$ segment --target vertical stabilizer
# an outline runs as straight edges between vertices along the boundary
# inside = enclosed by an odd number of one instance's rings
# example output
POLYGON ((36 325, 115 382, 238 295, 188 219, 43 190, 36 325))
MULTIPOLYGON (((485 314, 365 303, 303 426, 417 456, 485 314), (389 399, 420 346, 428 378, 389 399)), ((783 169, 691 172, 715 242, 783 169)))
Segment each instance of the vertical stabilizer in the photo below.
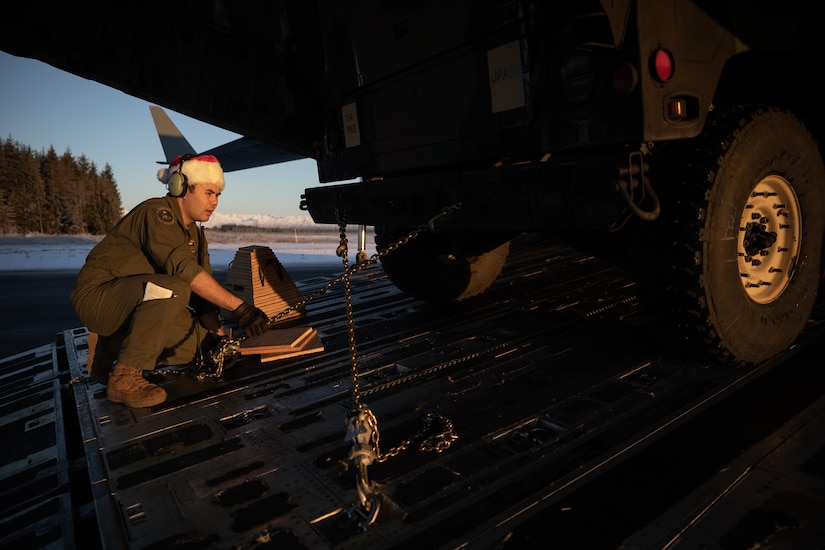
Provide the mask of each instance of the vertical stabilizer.
POLYGON ((169 164, 175 158, 180 155, 189 154, 198 154, 195 150, 182 134, 162 108, 155 106, 149 106, 166 159, 164 163, 169 164))

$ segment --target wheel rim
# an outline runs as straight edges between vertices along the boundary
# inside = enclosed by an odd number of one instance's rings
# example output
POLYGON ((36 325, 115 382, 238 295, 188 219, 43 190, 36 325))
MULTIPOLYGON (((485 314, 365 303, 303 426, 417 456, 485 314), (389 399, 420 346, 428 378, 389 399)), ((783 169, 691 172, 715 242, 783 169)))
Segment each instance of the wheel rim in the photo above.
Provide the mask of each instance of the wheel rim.
POLYGON ((790 183, 783 176, 771 175, 761 180, 752 190, 742 213, 737 246, 738 263, 741 281, 744 289, 750 299, 759 304, 768 304, 777 299, 789 285, 801 246, 801 212, 797 197, 790 183))

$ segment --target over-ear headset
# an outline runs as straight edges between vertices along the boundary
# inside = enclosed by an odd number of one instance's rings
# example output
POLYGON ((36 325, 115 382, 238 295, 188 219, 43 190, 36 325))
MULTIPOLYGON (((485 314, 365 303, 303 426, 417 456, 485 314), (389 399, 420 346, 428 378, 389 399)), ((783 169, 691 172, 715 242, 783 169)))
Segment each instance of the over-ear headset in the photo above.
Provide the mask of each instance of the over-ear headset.
POLYGON ((187 177, 182 171, 183 163, 195 157, 195 155, 187 154, 181 157, 177 171, 171 174, 167 182, 168 194, 173 197, 182 197, 186 194, 189 185, 187 177))

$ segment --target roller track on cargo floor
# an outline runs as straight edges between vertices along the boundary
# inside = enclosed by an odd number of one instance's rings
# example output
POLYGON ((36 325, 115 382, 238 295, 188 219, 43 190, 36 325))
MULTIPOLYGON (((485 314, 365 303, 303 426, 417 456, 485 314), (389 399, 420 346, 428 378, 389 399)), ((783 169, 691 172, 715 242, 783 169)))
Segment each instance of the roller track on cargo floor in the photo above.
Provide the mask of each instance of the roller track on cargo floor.
MULTIPOLYGON (((169 393, 169 401, 155 408, 134 410, 106 401, 104 386, 90 382, 85 372, 87 329, 65 330, 62 341, 4 369, 43 370, 43 395, 57 395, 55 409, 68 418, 52 428, 58 441, 48 453, 34 450, 27 457, 55 454, 34 473, 26 473, 21 452, 17 487, 7 482, 5 494, 20 498, 0 525, 17 525, 26 540, 44 541, 42 531, 83 547, 130 548, 189 547, 261 547, 269 543, 288 548, 540 547, 552 540, 560 547, 617 547, 627 540, 660 540, 651 525, 736 456, 738 451, 713 442, 731 438, 705 431, 687 450, 679 442, 694 441, 699 421, 723 428, 733 415, 719 408, 761 389, 768 380, 773 391, 804 378, 806 392, 793 387, 793 399, 766 398, 753 408, 771 420, 763 430, 798 413, 821 396, 822 376, 800 358, 823 336, 820 310, 797 345, 781 358, 749 369, 697 362, 665 344, 639 306, 636 287, 620 269, 541 237, 525 236, 514 241, 511 258, 492 290, 477 299, 448 307, 421 303, 396 290, 376 264, 352 277, 356 353, 362 399, 377 416, 382 452, 393 448, 419 430, 427 413, 436 413, 451 420, 458 438, 441 454, 410 448, 368 468, 382 507, 377 522, 365 529, 350 512, 357 507, 356 471, 348 457, 352 445, 345 420, 352 405, 351 367, 342 284, 308 303, 305 323, 319 332, 326 350, 321 354, 265 363, 246 356, 220 378, 201 379, 163 369, 154 377, 169 393), (51 495, 49 511, 39 517, 40 535, 33 530, 31 490, 36 482, 51 495)), ((306 296, 330 280, 321 277, 297 283, 306 296)), ((20 388, 33 381, 20 374, 20 388)))

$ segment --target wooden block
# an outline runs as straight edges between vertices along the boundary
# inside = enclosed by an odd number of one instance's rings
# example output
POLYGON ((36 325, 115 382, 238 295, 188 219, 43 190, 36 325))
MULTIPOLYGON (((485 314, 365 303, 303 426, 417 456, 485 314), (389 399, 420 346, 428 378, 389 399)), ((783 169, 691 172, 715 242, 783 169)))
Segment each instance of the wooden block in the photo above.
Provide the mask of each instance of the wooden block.
POLYGON ((260 359, 261 362, 269 362, 309 354, 322 352, 324 351, 324 347, 320 337, 316 332, 301 350, 290 352, 266 354, 261 354, 260 359))
POLYGON ((282 329, 273 328, 260 335, 248 338, 241 343, 240 350, 241 355, 293 353, 303 351, 318 335, 315 329, 305 326, 298 326, 282 329))
MULTIPOLYGON (((286 270, 279 262, 270 248, 265 246, 254 245, 239 248, 230 267, 224 287, 231 292, 245 301, 263 310, 270 318, 303 301, 304 297, 294 284, 286 270)), ((305 306, 301 307, 282 317, 279 321, 285 321, 303 318, 305 314, 305 306)), ((223 317, 231 317, 231 312, 222 311, 223 317)))

